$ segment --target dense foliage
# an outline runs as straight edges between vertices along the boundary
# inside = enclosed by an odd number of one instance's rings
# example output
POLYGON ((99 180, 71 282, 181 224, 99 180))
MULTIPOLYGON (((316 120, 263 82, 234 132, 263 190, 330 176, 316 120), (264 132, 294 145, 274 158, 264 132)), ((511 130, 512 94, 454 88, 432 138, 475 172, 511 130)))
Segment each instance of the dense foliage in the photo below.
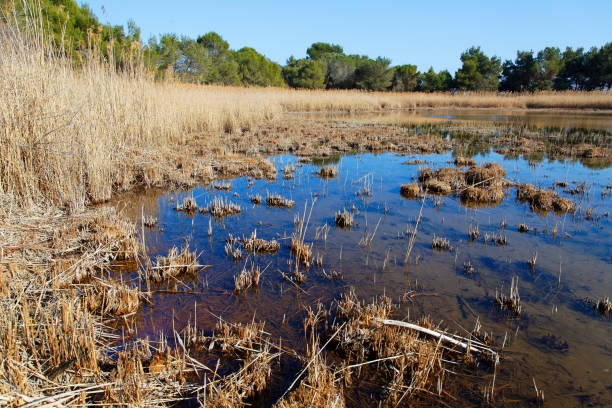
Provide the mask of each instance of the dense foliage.
MULTIPOLYGON (((550 46, 536 53, 532 51, 518 51, 515 60, 502 61, 496 56, 488 56, 478 47, 471 47, 460 55, 462 65, 453 76, 447 71, 435 72, 433 68, 420 73, 415 65, 391 66, 390 59, 346 54, 340 45, 320 42, 314 43, 306 50, 307 57, 300 59, 290 57, 283 68, 248 46, 235 51, 218 33, 210 32, 193 39, 172 34, 164 34, 143 44, 140 37, 140 30, 131 19, 126 26, 101 25, 87 5, 80 6, 73 0, 39 0, 55 45, 77 62, 93 52, 111 61, 121 69, 142 63, 159 79, 175 78, 181 81, 202 84, 213 84, 255 86, 286 86, 310 89, 361 89, 370 91, 431 92, 463 90, 468 91, 494 91, 529 92, 545 90, 583 90, 610 89, 612 85, 612 42, 588 50, 567 48, 563 51, 550 46)), ((0 0, 3 11, 12 9, 13 0, 0 0)), ((22 2, 16 1, 15 6, 18 18, 25 13, 22 2)))

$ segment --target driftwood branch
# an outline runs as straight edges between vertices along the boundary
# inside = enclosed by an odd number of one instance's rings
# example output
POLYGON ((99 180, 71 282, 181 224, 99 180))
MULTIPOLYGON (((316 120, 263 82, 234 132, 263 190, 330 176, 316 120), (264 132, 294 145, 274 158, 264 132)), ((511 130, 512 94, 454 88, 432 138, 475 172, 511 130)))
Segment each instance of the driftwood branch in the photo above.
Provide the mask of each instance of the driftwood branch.
POLYGON ((414 324, 396 320, 375 318, 374 320, 385 325, 402 327, 423 333, 446 342, 462 348, 466 350, 472 350, 481 353, 487 353, 493 356, 497 356, 497 352, 485 346, 481 343, 473 340, 460 337, 452 337, 446 334, 414 324))

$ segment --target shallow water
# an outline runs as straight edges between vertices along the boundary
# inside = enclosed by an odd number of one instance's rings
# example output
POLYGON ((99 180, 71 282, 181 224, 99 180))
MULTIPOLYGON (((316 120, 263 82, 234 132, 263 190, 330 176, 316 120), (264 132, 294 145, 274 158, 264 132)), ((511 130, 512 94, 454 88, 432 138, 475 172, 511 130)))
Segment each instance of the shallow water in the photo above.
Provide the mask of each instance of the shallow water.
POLYGON ((422 118, 431 118, 447 120, 451 122, 459 121, 491 122, 497 125, 514 125, 542 129, 556 129, 568 131, 574 130, 593 131, 604 131, 612 135, 612 114, 608 111, 601 112, 597 111, 584 111, 540 110, 520 110, 491 108, 483 109, 473 109, 465 108, 455 109, 433 108, 415 108, 417 109, 362 113, 308 113, 303 115, 311 117, 318 117, 322 116, 339 119, 379 120, 390 123, 400 123, 413 121, 422 118))
POLYGON ((555 128, 566 129, 603 130, 612 131, 612 116, 610 113, 592 112, 567 112, 545 111, 540 112, 532 110, 526 111, 501 111, 463 110, 458 111, 456 110, 436 110, 432 112, 423 112, 424 116, 449 119, 453 120, 465 120, 488 121, 500 124, 515 124, 538 128, 555 128))
MULTIPOLYGON (((150 192, 123 196, 120 201, 137 222, 143 211, 159 218, 158 227, 143 230, 150 255, 165 255, 171 247, 188 245, 199 253, 200 263, 211 265, 195 282, 175 283, 168 289, 192 293, 157 293, 152 304, 139 311, 139 335, 144 337, 158 331, 179 330, 196 316, 197 327, 212 330, 219 315, 230 321, 266 320, 266 330, 292 347, 303 347, 303 307, 321 301, 326 305, 353 286, 360 297, 368 301, 384 292, 398 302, 406 293, 414 295, 402 307, 403 315, 414 319, 426 314, 460 335, 473 328, 478 316, 483 329, 494 334, 500 345, 506 336, 506 345, 496 380, 496 398, 499 404, 521 404, 534 400, 533 378, 551 406, 612 405, 612 319, 599 317, 585 302, 584 297, 599 298, 612 295, 612 230, 608 214, 612 209, 612 196, 600 194, 612 181, 612 169, 590 169, 574 162, 543 161, 534 165, 522 159, 509 160, 493 152, 474 157, 478 164, 494 160, 507 170, 507 179, 547 187, 564 180, 571 187, 586 181, 588 194, 571 196, 556 188, 562 196, 572 198, 581 210, 574 215, 540 214, 515 200, 515 189, 507 189, 505 199, 495 207, 467 208, 455 197, 430 197, 424 202, 402 198, 399 186, 416 178, 418 166, 401 164, 406 160, 419 159, 431 167, 452 166, 452 154, 403 156, 388 154, 347 155, 335 160, 340 173, 337 179, 325 180, 315 175, 322 162, 297 166, 294 179, 284 180, 280 171, 278 181, 255 180, 251 187, 246 177, 231 180, 231 192, 221 192, 206 186, 179 193, 150 192), (298 291, 282 278, 280 271, 290 274, 288 238, 294 230, 294 215, 303 213, 312 209, 305 240, 313 243, 313 253, 323 258, 322 268, 312 267, 306 272, 307 280, 298 291), (275 255, 250 255, 235 263, 224 254, 225 240, 230 233, 235 237, 249 236, 256 228, 259 238, 280 240, 281 250, 275 255), (220 219, 211 218, 212 237, 208 237, 209 215, 179 213, 173 208, 187 196, 193 196, 200 207, 208 205, 214 197, 224 197, 242 207, 241 215, 220 219), (508 292, 511 278, 518 277, 523 312, 519 319, 510 319, 494 305, 496 288, 508 292), (258 290, 239 296, 233 294, 234 278, 248 260, 265 268, 258 290), (249 195, 275 193, 295 200, 296 204, 291 210, 252 205, 249 195), (478 225, 481 234, 503 234, 508 238, 505 246, 468 241, 468 225, 478 225), (334 211, 354 208, 356 225, 349 229, 334 227, 334 211), (411 230, 423 205, 422 218, 408 263, 404 263, 411 230), (455 250, 446 252, 433 251, 431 244, 434 235, 448 238, 455 250), (358 244, 364 235, 379 225, 369 248, 358 244), (330 225, 327 239, 315 239, 317 227, 330 225), (330 281, 322 276, 322 272, 338 271, 343 278, 330 281), (536 250, 538 255, 533 272, 526 263, 536 250), (465 274, 463 264, 470 261, 476 271, 471 275, 465 274), (525 223, 535 231, 518 233, 518 224, 525 223), (356 195, 365 185, 371 188, 370 197, 356 195), (592 220, 585 219, 586 208, 592 208, 592 220)), ((270 158, 281 169, 288 164, 296 164, 296 157, 285 155, 270 158)))

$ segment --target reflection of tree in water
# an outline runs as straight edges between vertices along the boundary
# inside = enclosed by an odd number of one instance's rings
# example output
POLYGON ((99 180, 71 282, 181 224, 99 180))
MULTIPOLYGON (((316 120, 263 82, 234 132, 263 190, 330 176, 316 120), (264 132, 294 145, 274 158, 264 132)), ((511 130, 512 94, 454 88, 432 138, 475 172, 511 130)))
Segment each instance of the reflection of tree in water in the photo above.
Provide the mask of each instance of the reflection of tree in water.
POLYGON ((458 156, 468 157, 472 157, 479 154, 485 155, 491 152, 491 145, 490 143, 492 136, 485 136, 464 132, 451 134, 451 137, 457 144, 452 154, 454 158, 458 156))
POLYGON ((581 158, 580 161, 584 166, 590 169, 598 170, 599 169, 604 169, 608 168, 612 166, 612 159, 604 158, 581 158))
POLYGON ((312 160, 312 164, 316 166, 320 166, 339 163, 341 158, 342 158, 342 155, 338 154, 334 154, 326 157, 313 157, 312 160))
POLYGON ((555 143, 562 145, 576 145, 585 143, 588 144, 592 144, 596 146, 612 145, 612 134, 608 131, 603 131, 583 129, 573 129, 569 130, 561 129, 550 129, 548 133, 549 134, 548 138, 555 143))
POLYGON ((539 163, 543 162, 546 157, 547 156, 545 152, 532 152, 534 153, 524 154, 522 158, 530 164, 535 163, 539 163))

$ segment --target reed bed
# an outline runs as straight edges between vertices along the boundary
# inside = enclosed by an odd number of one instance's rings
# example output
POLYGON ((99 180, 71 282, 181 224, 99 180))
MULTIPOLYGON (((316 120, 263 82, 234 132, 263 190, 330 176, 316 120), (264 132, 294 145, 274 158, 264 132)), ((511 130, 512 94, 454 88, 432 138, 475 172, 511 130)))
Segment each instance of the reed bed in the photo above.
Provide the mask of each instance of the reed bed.
MULTIPOLYGON (((0 245, 3 249, 0 258, 0 312, 3 318, 0 324, 0 389, 3 403, 14 406, 28 404, 32 406, 82 404, 93 401, 109 402, 112 394, 125 394, 124 402, 135 396, 128 390, 129 385, 121 380, 131 368, 138 364, 133 351, 114 352, 112 346, 115 337, 112 327, 117 318, 125 322, 138 309, 143 293, 127 282, 117 282, 107 277, 114 262, 136 263, 140 249, 133 224, 116 214, 113 209, 99 209, 70 214, 56 208, 35 206, 17 208, 13 197, 0 196, 1 204, 0 245), (108 370, 109 365, 117 370, 115 375, 108 370)), ((167 390, 167 396, 175 395, 174 391, 167 390)))
MULTIPOLYGON (((140 340, 130 343, 117 336, 116 326, 132 331, 131 317, 150 296, 133 282, 115 281, 108 274, 118 260, 137 271, 143 255, 133 224, 109 208, 88 209, 88 205, 109 200, 113 194, 138 186, 191 186, 197 181, 212 181, 217 174, 275 178, 277 170, 272 163, 245 155, 266 153, 267 146, 253 144, 252 134, 288 112, 321 111, 347 112, 438 107, 612 109, 612 95, 596 92, 543 93, 534 95, 382 93, 351 91, 300 91, 284 89, 201 86, 155 81, 138 64, 120 73, 92 52, 75 68, 70 60, 53 51, 40 21, 28 19, 23 29, 6 14, 0 22, 0 253, 0 404, 15 406, 110 405, 161 406, 190 396, 206 406, 240 406, 267 387, 275 354, 261 324, 233 325, 220 321, 215 334, 207 336, 190 327, 169 346, 163 334, 154 342, 140 340), (223 378, 188 354, 191 350, 218 352, 240 362, 240 368, 223 378), (197 386, 186 379, 202 373, 211 380, 197 386)), ((424 319, 420 324, 427 332, 395 326, 388 319, 393 308, 386 298, 365 307, 352 294, 338 302, 337 346, 357 364, 369 364, 368 358, 378 358, 391 401, 399 401, 406 395, 440 395, 439 384, 453 372, 445 368, 447 360, 457 356, 457 350, 441 346, 442 339, 462 341, 447 335, 424 319)), ((311 342, 305 380, 278 405, 295 406, 307 401, 324 401, 323 405, 344 404, 336 374, 320 355, 319 342, 311 342)), ((157 259, 154 265, 147 262, 140 277, 157 283, 199 273, 205 266, 197 264, 197 255, 186 246, 157 259)), ((294 257, 308 267, 312 262, 312 244, 306 244, 306 209, 291 244, 294 257)), ((254 268, 236 283, 237 290, 257 285, 261 272, 254 268)), ((363 148, 376 151, 390 146, 378 135, 365 141, 363 148)), ((450 146, 437 138, 427 146, 415 143, 415 149, 441 151, 450 146)), ((279 196, 266 195, 267 205, 291 207, 296 203, 279 196)), ((227 253, 234 259, 242 258, 242 251, 228 242, 227 253)), ((252 249, 270 248, 273 241, 262 243, 253 235, 252 249)), ((181 204, 182 210, 196 210, 196 201, 189 197, 181 204)), ((453 172, 437 173, 453 189, 453 172)), ((587 157, 596 157, 599 151, 587 146, 580 152, 587 157)), ((362 195, 370 195, 372 183, 365 180, 362 195)), ((306 280, 296 264, 295 282, 306 280)), ((378 226, 363 239, 369 245, 378 226)), ((349 377, 355 367, 343 368, 349 377)), ((474 341, 472 351, 481 347, 474 341)))
POLYGON ((191 85, 174 82, 156 82, 137 65, 122 73, 92 53, 76 69, 68 58, 54 52, 41 24, 36 18, 29 19, 25 29, 20 28, 11 15, 5 15, 0 23, 0 126, 3 142, 0 146, 0 192, 11 192, 26 201, 45 199, 81 208, 87 203, 108 200, 114 191, 120 191, 141 183, 157 185, 172 181, 183 182, 197 174, 210 174, 210 163, 188 163, 183 155, 192 156, 186 148, 197 136, 249 131, 285 112, 326 111, 347 112, 430 107, 542 108, 612 109, 612 95, 601 92, 538 93, 521 95, 476 93, 440 94, 410 93, 377 93, 354 91, 312 91, 271 88, 243 88, 191 85))

